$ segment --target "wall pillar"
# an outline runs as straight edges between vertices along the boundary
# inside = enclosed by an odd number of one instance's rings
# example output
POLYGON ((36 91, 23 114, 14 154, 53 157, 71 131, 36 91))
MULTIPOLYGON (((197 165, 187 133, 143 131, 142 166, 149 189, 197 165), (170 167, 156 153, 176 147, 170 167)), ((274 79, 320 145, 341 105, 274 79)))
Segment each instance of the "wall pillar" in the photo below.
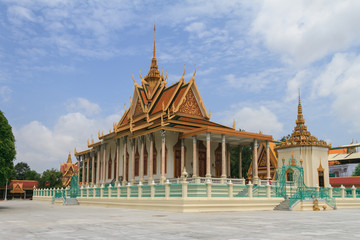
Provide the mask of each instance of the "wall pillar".
POLYGON ((184 171, 185 165, 185 152, 184 139, 181 139, 181 175, 184 171))
POLYGON ((131 166, 132 170, 131 179, 131 184, 132 186, 135 182, 135 139, 132 139, 131 142, 131 166))
POLYGON ((239 146, 239 177, 240 179, 243 178, 242 171, 242 154, 243 146, 239 146))
POLYGON ((221 178, 226 178, 226 142, 225 135, 220 136, 222 137, 222 171, 221 178))
MULTIPOLYGON (((153 136, 154 135, 150 134, 148 135, 150 143, 150 148, 149 155, 150 153, 149 164, 149 185, 152 182, 153 178, 153 161, 154 161, 153 157, 154 153, 153 154, 154 142, 153 136)), ((156 159, 155 160, 156 162, 156 159)))
POLYGON ((257 159, 258 157, 257 153, 258 143, 256 139, 255 138, 253 145, 253 177, 252 181, 253 179, 253 184, 258 184, 258 163, 257 159))
POLYGON ((93 187, 95 183, 95 152, 92 151, 91 154, 92 161, 91 168, 91 186, 93 187))
POLYGON ((116 142, 116 161, 115 159, 116 163, 115 174, 115 180, 116 178, 115 183, 116 185, 114 186, 118 186, 119 182, 119 178, 120 172, 119 173, 120 165, 120 139, 117 139, 116 142))
POLYGON ((102 162, 103 160, 102 179, 102 184, 105 184, 106 182, 106 143, 103 143, 102 147, 103 149, 103 157, 102 162))
POLYGON ((88 186, 90 182, 89 179, 90 162, 89 156, 89 154, 87 159, 86 157, 86 185, 88 186))
POLYGON ((82 186, 85 185, 85 176, 86 172, 85 171, 85 157, 83 154, 82 159, 82 185, 81 183, 82 186))
POLYGON ((96 174, 96 185, 99 186, 100 184, 100 174, 101 164, 101 160, 100 162, 101 156, 100 158, 101 152, 100 147, 95 148, 98 150, 96 150, 97 152, 97 159, 96 174))
POLYGON ((124 139, 124 143, 123 148, 124 146, 123 157, 123 181, 122 185, 125 186, 127 182, 126 180, 128 176, 127 175, 127 169, 128 171, 126 163, 127 161, 127 138, 125 135, 124 139))
POLYGON ((80 156, 76 156, 77 160, 78 160, 77 167, 78 181, 80 184, 80 156))
POLYGON ((197 164, 198 160, 197 162, 197 141, 196 136, 193 136, 193 177, 196 178, 198 176, 197 171, 198 171, 197 164))
POLYGON ((165 152, 166 146, 166 134, 165 130, 161 130, 162 147, 161 150, 162 151, 161 158, 161 184, 164 184, 166 178, 165 175, 165 161, 166 157, 165 159, 166 150, 165 152))
POLYGON ((140 142, 141 146, 140 153, 140 170, 139 170, 140 172, 139 177, 140 175, 140 180, 143 184, 144 180, 144 149, 145 143, 145 139, 142 135, 142 137, 140 137, 140 142))
POLYGON ((211 145, 210 146, 211 141, 210 143, 211 138, 210 133, 206 133, 206 178, 211 178, 211 169, 210 152, 210 147, 211 145))

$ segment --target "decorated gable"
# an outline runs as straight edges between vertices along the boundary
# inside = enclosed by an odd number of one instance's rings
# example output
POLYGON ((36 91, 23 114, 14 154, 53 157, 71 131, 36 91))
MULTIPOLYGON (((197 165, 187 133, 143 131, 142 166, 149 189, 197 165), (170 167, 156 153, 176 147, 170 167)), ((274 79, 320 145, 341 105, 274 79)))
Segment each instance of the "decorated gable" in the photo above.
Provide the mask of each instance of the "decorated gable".
POLYGON ((199 117, 203 117, 200 108, 193 92, 191 88, 185 96, 183 102, 180 107, 178 112, 190 115, 198 116, 199 117))

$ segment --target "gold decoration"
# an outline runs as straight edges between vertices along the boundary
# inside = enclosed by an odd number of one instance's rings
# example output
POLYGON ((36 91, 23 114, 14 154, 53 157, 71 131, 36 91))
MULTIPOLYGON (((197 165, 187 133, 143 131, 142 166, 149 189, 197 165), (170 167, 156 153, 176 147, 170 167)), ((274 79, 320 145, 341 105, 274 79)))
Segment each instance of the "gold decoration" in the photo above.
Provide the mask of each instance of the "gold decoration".
POLYGON ((137 116, 141 114, 142 112, 143 114, 142 108, 140 104, 140 98, 137 102, 137 104, 135 108, 134 116, 137 116))
POLYGON ((320 209, 318 204, 318 200, 316 198, 314 201, 313 211, 320 211, 320 209))
POLYGON ((185 97, 183 104, 180 106, 179 111, 181 113, 198 116, 202 117, 201 111, 199 107, 193 92, 190 90, 185 97))

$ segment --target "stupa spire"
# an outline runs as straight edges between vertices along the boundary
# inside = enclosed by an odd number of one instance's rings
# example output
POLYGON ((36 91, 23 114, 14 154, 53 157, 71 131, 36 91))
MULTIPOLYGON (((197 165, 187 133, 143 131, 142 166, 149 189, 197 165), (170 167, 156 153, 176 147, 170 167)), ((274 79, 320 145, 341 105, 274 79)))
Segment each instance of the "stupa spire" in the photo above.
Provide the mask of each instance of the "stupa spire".
POLYGON ((305 121, 303 118, 302 109, 301 100, 300 91, 300 87, 299 90, 299 96, 298 111, 297 119, 296 123, 299 128, 302 125, 304 125, 305 121))
POLYGON ((154 42, 153 51, 153 55, 151 63, 150 69, 147 75, 144 79, 149 85, 150 83, 150 87, 153 88, 161 78, 160 76, 160 72, 158 68, 156 56, 156 47, 155 36, 156 28, 154 23, 154 42))

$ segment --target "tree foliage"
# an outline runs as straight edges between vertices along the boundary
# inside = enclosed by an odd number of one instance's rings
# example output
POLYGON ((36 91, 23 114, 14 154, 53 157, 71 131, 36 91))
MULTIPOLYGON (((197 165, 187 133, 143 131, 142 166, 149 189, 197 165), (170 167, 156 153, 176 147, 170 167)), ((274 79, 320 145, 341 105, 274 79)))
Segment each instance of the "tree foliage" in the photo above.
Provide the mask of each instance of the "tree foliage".
MULTIPOLYGON (((249 146, 244 146, 242 150, 242 176, 245 178, 247 178, 247 172, 249 168, 251 163, 252 155, 251 147, 249 146)), ((239 148, 232 148, 231 151, 231 177, 239 177, 239 148)))
POLYGON ((62 173, 59 171, 53 168, 52 169, 44 171, 42 175, 39 183, 39 187, 42 188, 56 188, 61 187, 62 183, 62 173))
POLYGON ((360 164, 358 164, 353 173, 352 176, 360 176, 360 164))
POLYGON ((15 138, 12 132, 12 128, 8 122, 2 111, 0 111, 0 185, 5 185, 6 181, 7 180, 11 180, 14 174, 14 165, 13 161, 14 161, 16 155, 15 144, 15 138))
POLYGON ((278 141, 286 142, 284 141, 290 139, 291 135, 291 134, 286 135, 288 136, 284 136, 278 141))
POLYGON ((31 170, 28 164, 24 162, 20 162, 15 165, 15 176, 16 180, 25 180, 26 176, 26 173, 31 170))
POLYGON ((40 181, 41 177, 39 173, 38 173, 34 170, 30 170, 26 172, 25 175, 25 180, 33 180, 40 181))

